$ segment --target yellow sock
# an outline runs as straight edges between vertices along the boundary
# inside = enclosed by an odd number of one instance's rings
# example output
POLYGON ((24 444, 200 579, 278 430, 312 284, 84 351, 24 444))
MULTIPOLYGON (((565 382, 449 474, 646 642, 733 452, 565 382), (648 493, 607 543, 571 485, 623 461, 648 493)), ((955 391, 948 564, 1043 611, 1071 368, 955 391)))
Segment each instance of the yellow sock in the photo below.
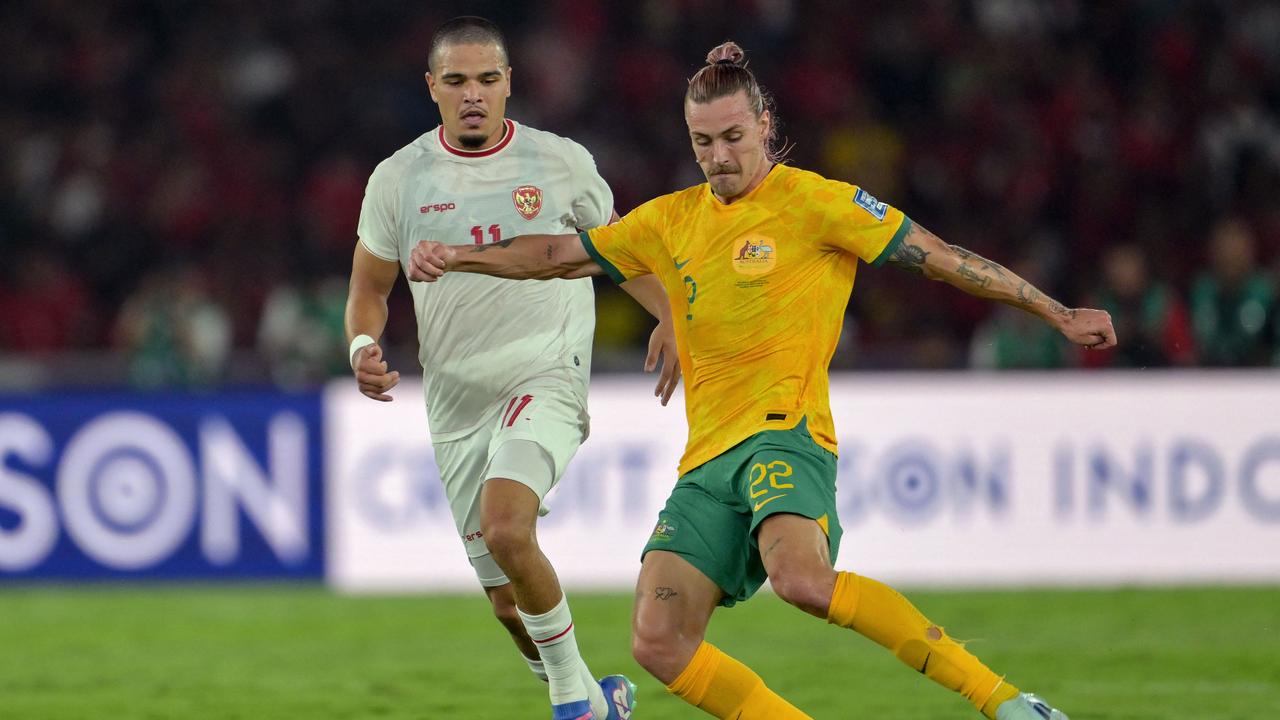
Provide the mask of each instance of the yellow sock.
POLYGON ((727 655, 711 644, 702 642, 688 665, 676 679, 668 686, 668 690, 687 702, 722 720, 812 720, 811 718, 771 691, 757 674, 740 662, 727 655))
POLYGON ((932 623, 901 594, 882 583, 847 572, 840 572, 828 611, 828 622, 854 630, 893 652, 901 661, 947 688, 960 693, 988 718, 994 719, 996 709, 1003 701, 1018 695, 1018 689, 994 673, 958 643, 947 636, 942 628, 932 623))

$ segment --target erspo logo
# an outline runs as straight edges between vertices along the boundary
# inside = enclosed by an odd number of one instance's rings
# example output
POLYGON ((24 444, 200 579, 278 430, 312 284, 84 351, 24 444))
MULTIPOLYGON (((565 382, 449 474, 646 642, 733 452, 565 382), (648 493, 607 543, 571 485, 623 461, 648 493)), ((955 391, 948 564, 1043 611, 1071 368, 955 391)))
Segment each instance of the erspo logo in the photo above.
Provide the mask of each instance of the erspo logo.
POLYGON ((18 572, 35 569, 48 559, 59 539, 59 524, 80 552, 106 568, 119 571, 145 570, 168 560, 188 541, 199 518, 199 547, 204 559, 214 566, 232 565, 240 555, 242 513, 256 528, 277 559, 286 565, 304 563, 309 557, 307 487, 307 429, 302 419, 290 411, 277 412, 267 422, 268 467, 262 467, 226 418, 212 413, 200 420, 193 448, 172 426, 152 415, 134 410, 103 413, 85 422, 66 440, 59 456, 52 434, 36 419, 23 413, 0 413, 0 507, 19 518, 17 524, 0 524, 0 570, 18 572), (52 475, 52 489, 35 475, 52 475))

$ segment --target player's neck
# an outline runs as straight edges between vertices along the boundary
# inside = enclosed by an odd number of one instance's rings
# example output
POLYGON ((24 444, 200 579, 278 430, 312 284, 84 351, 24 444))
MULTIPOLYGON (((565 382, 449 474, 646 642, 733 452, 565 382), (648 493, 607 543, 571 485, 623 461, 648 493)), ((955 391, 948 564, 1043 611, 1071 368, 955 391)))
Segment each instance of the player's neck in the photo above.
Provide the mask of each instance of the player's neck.
POLYGON ((733 196, 727 198, 719 195, 713 192, 713 196, 721 203, 727 205, 737 201, 747 196, 761 184, 768 175, 775 163, 770 160, 762 165, 746 188, 741 192, 733 196))
POLYGON ((501 143, 509 131, 508 124, 504 117, 499 127, 499 132, 493 134, 481 145, 477 147, 470 147, 465 145, 461 142, 459 137, 450 132, 447 127, 444 130, 444 139, 450 147, 468 153, 478 153, 491 149, 501 143))

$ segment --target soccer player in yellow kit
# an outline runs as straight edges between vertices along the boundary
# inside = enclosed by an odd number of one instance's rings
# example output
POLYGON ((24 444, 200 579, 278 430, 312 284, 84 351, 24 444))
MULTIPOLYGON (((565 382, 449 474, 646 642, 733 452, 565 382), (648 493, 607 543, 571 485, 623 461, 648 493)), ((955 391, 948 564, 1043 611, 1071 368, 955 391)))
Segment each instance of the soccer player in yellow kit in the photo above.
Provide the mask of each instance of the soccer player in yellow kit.
POLYGON ((638 662, 679 697, 718 718, 773 720, 809 717, 768 688, 752 670, 703 640, 713 610, 750 598, 767 577, 781 599, 828 622, 863 634, 924 675, 967 698, 984 716, 998 720, 1066 720, 1065 714, 1003 680, 892 589, 874 580, 832 568, 842 533, 835 506, 836 437, 829 407, 827 371, 860 260, 874 266, 886 263, 1037 314, 1072 342, 1096 349, 1116 344, 1110 317, 1100 310, 1066 308, 1000 265, 943 241, 861 188, 777 163, 769 103, 733 42, 715 48, 687 88, 685 114, 694 152, 709 182, 646 202, 616 223, 575 235, 530 235, 475 248, 422 241, 412 253, 410 279, 432 281, 448 270, 537 279, 607 274, 617 282, 651 272, 661 279, 670 299, 686 386, 689 438, 678 481, 644 550, 633 622, 633 652, 638 662))

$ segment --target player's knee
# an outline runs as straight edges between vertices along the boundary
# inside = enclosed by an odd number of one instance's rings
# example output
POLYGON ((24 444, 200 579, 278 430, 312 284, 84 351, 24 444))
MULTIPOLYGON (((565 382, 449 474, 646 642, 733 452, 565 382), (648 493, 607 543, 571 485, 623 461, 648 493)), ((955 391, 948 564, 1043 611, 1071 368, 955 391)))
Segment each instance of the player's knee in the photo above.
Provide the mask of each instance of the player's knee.
POLYGON ((680 674, 698 647, 695 643, 691 649, 683 646, 688 644, 681 641, 679 633, 662 631, 656 628, 633 629, 632 640, 632 654, 637 663, 653 676, 666 684, 673 682, 680 674))
POLYGON ((799 570, 784 570, 770 576, 770 582, 775 593, 784 601, 808 613, 825 618, 831 598, 831 585, 818 574, 799 570))
POLYGON ((500 518, 482 518, 482 532, 485 544, 493 556, 499 560, 515 557, 536 546, 533 529, 524 523, 514 521, 509 518, 500 518))

